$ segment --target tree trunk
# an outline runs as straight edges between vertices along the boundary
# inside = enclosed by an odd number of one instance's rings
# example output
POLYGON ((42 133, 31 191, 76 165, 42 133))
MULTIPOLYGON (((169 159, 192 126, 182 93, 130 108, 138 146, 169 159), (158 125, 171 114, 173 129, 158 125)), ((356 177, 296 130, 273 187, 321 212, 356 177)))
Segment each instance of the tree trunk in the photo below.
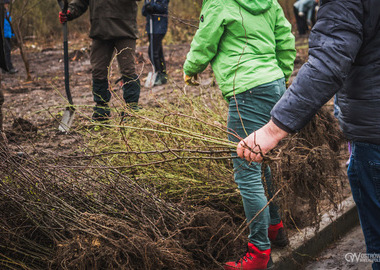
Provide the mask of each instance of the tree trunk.
POLYGON ((12 28, 16 31, 14 31, 17 42, 18 48, 19 46, 21 56, 24 63, 25 68, 27 76, 26 80, 29 81, 33 80, 32 79, 30 72, 30 67, 29 60, 25 51, 24 50, 23 41, 19 25, 17 24, 16 30, 13 26, 12 28))
POLYGON ((1 77, 0 80, 0 142, 1 140, 1 133, 3 130, 3 121, 2 108, 4 101, 3 89, 1 87, 1 77))

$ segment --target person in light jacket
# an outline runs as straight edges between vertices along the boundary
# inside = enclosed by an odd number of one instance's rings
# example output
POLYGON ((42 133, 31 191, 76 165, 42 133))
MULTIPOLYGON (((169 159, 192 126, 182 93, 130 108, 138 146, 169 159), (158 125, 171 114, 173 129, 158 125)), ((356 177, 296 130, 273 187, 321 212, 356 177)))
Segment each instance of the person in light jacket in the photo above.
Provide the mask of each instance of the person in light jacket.
MULTIPOLYGON (((199 27, 191 43, 191 47, 183 67, 185 83, 194 84, 194 77, 205 69, 210 63, 223 96, 229 104, 228 121, 228 139, 233 142, 239 142, 241 138, 262 127, 270 118, 270 111, 286 90, 286 83, 291 75, 296 54, 295 45, 295 39, 291 31, 291 26, 285 17, 282 9, 276 0, 215 0, 204 1, 201 12, 199 27)), ((224 267, 228 270, 235 269, 266 269, 272 265, 270 259, 271 245, 287 246, 288 242, 277 206, 271 203, 268 209, 263 181, 267 186, 268 194, 272 197, 272 190, 270 168, 266 166, 263 180, 261 173, 261 164, 247 162, 234 154, 233 164, 234 168, 234 178, 241 193, 246 219, 249 224, 248 251, 242 257, 235 261, 227 262, 224 267)))

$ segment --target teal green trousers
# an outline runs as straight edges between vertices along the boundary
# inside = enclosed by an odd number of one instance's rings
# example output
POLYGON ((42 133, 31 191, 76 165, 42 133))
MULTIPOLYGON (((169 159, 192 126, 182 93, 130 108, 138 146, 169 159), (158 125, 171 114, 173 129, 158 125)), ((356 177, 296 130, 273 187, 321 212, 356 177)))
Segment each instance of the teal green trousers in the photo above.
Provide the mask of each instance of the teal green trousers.
MULTIPOLYGON (((236 158, 236 153, 233 153, 234 177, 241 194, 247 222, 251 222, 249 225, 249 242, 253 244, 262 251, 271 248, 268 236, 268 228, 270 224, 278 224, 281 220, 278 212, 278 208, 273 202, 267 207, 252 221, 253 217, 267 204, 268 200, 265 193, 264 185, 265 183, 270 198, 273 194, 270 169, 267 165, 264 171, 264 179, 262 179, 262 164, 254 162, 250 163, 243 159, 236 158)), ((272 82, 255 87, 235 96, 230 98, 228 120, 228 124, 229 140, 235 142, 240 141, 234 134, 244 138, 267 123, 270 119, 270 111, 286 90, 284 78, 272 82)))

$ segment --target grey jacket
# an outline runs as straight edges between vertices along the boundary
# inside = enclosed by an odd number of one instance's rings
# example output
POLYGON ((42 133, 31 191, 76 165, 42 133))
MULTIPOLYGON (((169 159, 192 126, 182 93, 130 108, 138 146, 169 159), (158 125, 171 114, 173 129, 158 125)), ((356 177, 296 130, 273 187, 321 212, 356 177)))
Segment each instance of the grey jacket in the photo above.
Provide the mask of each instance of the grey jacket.
POLYGON ((136 18, 138 8, 135 0, 74 0, 69 4, 70 16, 67 18, 70 20, 74 19, 82 15, 87 9, 89 6, 91 23, 90 38, 107 40, 121 38, 131 38, 136 39, 138 38, 138 34, 136 18))
POLYGON ((309 37, 309 60, 300 70, 294 82, 271 112, 273 121, 280 127, 289 132, 297 131, 303 127, 323 105, 337 93, 341 112, 339 119, 341 127, 345 135, 349 140, 372 143, 380 145, 380 9, 378 0, 324 0, 318 12, 318 19, 309 37))

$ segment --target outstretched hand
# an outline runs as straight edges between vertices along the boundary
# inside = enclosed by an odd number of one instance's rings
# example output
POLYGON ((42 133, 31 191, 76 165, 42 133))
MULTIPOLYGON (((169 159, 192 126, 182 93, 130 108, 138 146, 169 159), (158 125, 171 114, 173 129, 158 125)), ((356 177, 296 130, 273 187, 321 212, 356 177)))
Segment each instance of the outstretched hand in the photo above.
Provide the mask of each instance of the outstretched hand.
POLYGON ((237 153, 239 157, 245 159, 250 162, 262 162, 263 156, 271 150, 278 144, 280 140, 287 136, 288 133, 281 129, 277 126, 270 120, 267 124, 258 130, 252 133, 247 137, 241 141, 239 143, 237 147, 237 153))

